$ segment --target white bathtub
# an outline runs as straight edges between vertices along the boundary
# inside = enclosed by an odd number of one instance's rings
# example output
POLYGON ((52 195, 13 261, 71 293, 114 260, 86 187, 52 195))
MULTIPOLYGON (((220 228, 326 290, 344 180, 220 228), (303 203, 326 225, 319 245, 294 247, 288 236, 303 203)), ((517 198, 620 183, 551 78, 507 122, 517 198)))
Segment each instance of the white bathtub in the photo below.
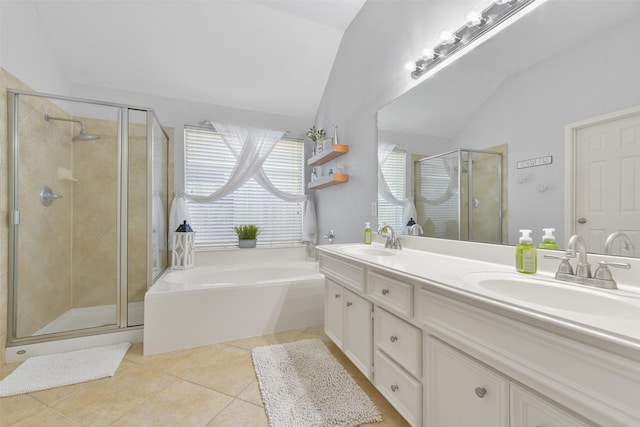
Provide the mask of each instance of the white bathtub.
POLYGON ((144 307, 144 355, 148 355, 188 348, 320 324, 323 320, 324 279, 318 268, 317 262, 307 261, 280 262, 276 261, 223 266, 205 266, 183 271, 169 270, 146 292, 144 307))

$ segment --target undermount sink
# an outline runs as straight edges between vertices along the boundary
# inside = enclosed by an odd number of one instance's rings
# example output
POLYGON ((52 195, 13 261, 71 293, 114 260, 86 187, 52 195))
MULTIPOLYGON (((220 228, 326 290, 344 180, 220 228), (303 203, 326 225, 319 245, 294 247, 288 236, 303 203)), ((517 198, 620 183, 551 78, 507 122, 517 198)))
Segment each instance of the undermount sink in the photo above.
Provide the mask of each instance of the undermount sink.
POLYGON ((363 245, 359 245, 345 246, 339 249, 339 251, 349 254, 363 256, 383 257, 396 255, 399 252, 396 250, 374 247, 362 244, 363 245))
POLYGON ((466 284, 478 287, 482 294, 496 295, 523 303, 523 305, 533 305, 597 316, 625 319, 640 319, 640 301, 627 301, 611 292, 603 292, 593 288, 584 288, 574 285, 534 278, 524 277, 518 274, 501 272, 499 273, 488 272, 467 274, 463 279, 466 284))

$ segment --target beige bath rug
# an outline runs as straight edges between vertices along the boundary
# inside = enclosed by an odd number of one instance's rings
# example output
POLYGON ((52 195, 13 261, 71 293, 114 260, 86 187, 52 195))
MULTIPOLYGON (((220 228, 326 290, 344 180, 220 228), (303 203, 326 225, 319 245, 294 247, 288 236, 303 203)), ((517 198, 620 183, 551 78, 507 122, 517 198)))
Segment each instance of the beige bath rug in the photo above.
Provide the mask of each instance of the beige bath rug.
POLYGON ((318 338, 290 343, 254 348, 252 352, 253 361, 264 405, 271 427, 313 427, 336 426, 349 427, 382 420, 381 414, 375 405, 318 338))
POLYGON ((131 344, 127 343, 113 345, 63 353, 31 357, 25 361, 13 372, 0 382, 0 397, 16 395, 68 385, 113 376, 131 344))

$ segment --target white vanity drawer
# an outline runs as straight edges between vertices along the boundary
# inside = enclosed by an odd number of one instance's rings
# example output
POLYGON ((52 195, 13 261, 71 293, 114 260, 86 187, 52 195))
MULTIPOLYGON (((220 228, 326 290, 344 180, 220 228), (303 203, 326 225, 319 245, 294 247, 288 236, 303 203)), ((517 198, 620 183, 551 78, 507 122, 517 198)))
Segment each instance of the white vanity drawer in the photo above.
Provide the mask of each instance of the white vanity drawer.
POLYGON ((421 425, 421 413, 422 387, 420 383, 408 374, 380 351, 376 350, 374 364, 375 368, 374 383, 383 396, 388 400, 412 427, 421 425))
POLYGON ((412 325, 398 318, 392 314, 376 306, 374 317, 375 326, 374 329, 376 346, 383 351, 414 376, 419 377, 421 373, 421 331, 412 325))
POLYGON ((348 286, 358 291, 364 292, 365 271, 363 267, 344 262, 330 257, 322 256, 320 259, 320 271, 327 276, 333 279, 343 285, 348 286))
POLYGON ((368 294, 373 300, 383 307, 402 316, 411 317, 413 310, 413 286, 374 272, 367 272, 368 294))

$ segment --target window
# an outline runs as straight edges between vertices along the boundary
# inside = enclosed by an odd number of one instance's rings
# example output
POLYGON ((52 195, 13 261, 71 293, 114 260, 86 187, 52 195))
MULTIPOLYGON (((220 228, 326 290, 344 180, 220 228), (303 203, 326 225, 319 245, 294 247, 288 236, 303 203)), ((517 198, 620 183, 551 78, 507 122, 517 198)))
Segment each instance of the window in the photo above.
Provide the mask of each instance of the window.
MULTIPOLYGON (((390 190, 395 198, 404 202, 406 196, 406 151, 393 150, 388 156, 382 166, 382 170, 390 190)), ((401 205, 395 205, 378 196, 378 221, 379 225, 386 223, 390 225, 399 233, 406 227, 406 223, 403 223, 403 219, 404 203, 401 205)))
MULTIPOLYGON (((237 244, 237 237, 233 229, 234 225, 245 224, 257 224, 261 230, 258 240, 258 245, 283 245, 302 242, 302 230, 303 202, 286 202, 269 193, 253 179, 251 179, 233 193, 221 199, 207 203, 197 203, 187 199, 187 204, 196 236, 196 246, 225 246, 237 244)), ((185 190, 189 194, 207 195, 223 185, 229 178, 235 164, 235 158, 218 133, 212 130, 185 126, 184 136, 185 152, 185 190)), ((302 141, 281 138, 263 165, 263 169, 275 187, 285 192, 300 194, 304 193, 304 145, 302 141)))

